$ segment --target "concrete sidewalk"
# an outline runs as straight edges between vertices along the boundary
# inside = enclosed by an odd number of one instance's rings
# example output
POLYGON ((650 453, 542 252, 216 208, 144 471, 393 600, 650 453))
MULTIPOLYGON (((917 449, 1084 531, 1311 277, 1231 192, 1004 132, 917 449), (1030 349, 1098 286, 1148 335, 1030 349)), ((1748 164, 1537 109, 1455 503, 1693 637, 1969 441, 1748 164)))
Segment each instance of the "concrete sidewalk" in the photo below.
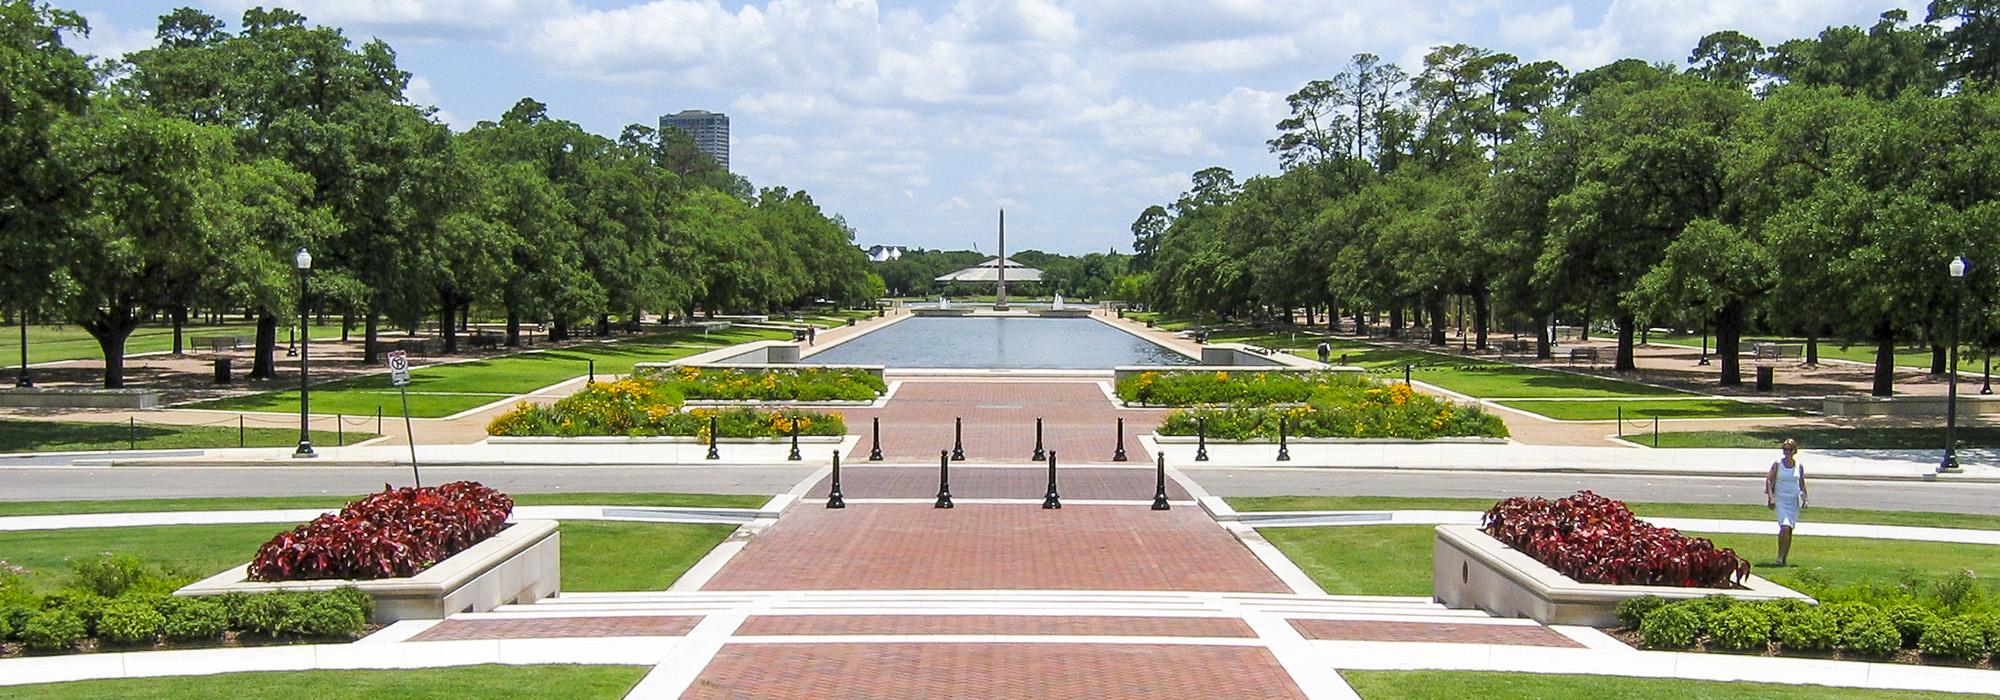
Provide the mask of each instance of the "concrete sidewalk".
MULTIPOLYGON (((627 442, 573 440, 522 444, 485 442, 469 445, 417 445, 417 458, 423 466, 510 466, 785 465, 795 463, 788 459, 790 444, 783 441, 750 443, 725 440, 718 446, 719 460, 706 460, 708 445, 696 442, 627 442)), ((134 466, 157 467, 285 466, 302 467, 407 465, 412 451, 408 445, 377 444, 364 446, 318 447, 316 459, 292 458, 293 448, 268 448, 189 450, 166 456, 109 452, 93 457, 75 457, 68 466, 83 468, 134 466)), ((833 452, 851 452, 861 439, 850 434, 833 443, 832 438, 800 440, 801 463, 822 464, 830 461, 833 452)))

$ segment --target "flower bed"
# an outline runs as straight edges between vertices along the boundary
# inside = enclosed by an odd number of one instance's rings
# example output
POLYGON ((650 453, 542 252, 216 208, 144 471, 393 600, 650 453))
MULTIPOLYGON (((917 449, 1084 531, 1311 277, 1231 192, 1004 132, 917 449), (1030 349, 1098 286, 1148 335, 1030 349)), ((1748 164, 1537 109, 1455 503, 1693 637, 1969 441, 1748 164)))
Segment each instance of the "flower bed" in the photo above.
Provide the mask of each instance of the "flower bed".
POLYGON ((1148 371, 1125 377, 1117 384, 1117 394, 1122 401, 1160 406, 1188 406, 1234 404, 1257 406, 1306 402, 1318 390, 1330 387, 1361 387, 1372 386, 1367 380, 1353 373, 1240 371, 1148 371))
POLYGON ((671 386, 650 379, 636 378, 592 385, 547 407, 524 402, 489 423, 489 436, 690 436, 708 439, 710 419, 714 418, 721 437, 731 438, 782 437, 790 434, 793 419, 797 419, 800 436, 835 436, 847 434, 843 418, 839 413, 792 409, 764 410, 745 407, 724 409, 697 408, 682 411, 682 394, 671 386))
POLYGON ((46 595, 33 591, 17 577, 0 576, 0 657, 42 653, 233 646, 264 642, 350 640, 366 631, 373 604, 369 596, 349 586, 325 592, 248 594, 195 598, 171 595, 186 579, 163 573, 128 554, 72 562, 72 577, 60 590, 46 595))
POLYGON ((1474 405, 1461 404, 1420 394, 1403 384, 1381 385, 1359 377, 1329 376, 1329 380, 1318 385, 1300 406, 1240 406, 1180 409, 1170 412, 1157 432, 1162 435, 1194 436, 1205 421, 1205 436, 1220 440, 1277 439, 1281 419, 1290 437, 1321 437, 1431 439, 1442 437, 1507 437, 1508 431, 1502 420, 1474 405))
POLYGON ((512 511, 513 501, 507 495, 472 481, 459 481, 436 487, 387 490, 353 502, 337 513, 327 513, 291 531, 279 534, 261 547, 248 567, 249 580, 262 582, 331 579, 373 579, 410 576, 499 532, 512 511))
POLYGON ((1730 549, 1716 547, 1707 539, 1682 535, 1674 529, 1657 527, 1637 519, 1623 503, 1585 491, 1552 501, 1541 498, 1509 498, 1498 503, 1483 516, 1483 532, 1578 582, 1592 583, 1710 588, 1736 588, 1749 575, 1749 563, 1730 549))
POLYGON ((657 381, 688 399, 703 400, 816 401, 871 401, 888 390, 884 381, 873 372, 860 369, 803 367, 795 369, 765 369, 743 370, 685 366, 674 368, 647 369, 640 377, 657 381))

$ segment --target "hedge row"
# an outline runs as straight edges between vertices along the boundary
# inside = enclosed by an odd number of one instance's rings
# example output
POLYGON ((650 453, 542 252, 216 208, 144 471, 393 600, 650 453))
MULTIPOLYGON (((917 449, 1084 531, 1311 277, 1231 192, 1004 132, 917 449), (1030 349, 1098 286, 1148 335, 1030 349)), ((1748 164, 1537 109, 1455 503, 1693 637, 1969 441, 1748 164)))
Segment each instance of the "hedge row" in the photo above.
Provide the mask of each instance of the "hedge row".
POLYGON ((128 554, 73 563, 72 580, 58 592, 45 595, 32 591, 17 577, 0 578, 0 640, 18 641, 31 650, 53 652, 70 650, 89 638, 111 645, 148 645, 160 642, 198 643, 215 641, 228 631, 272 637, 352 638, 365 630, 374 604, 368 595, 350 586, 326 592, 300 593, 283 592, 254 594, 237 593, 203 597, 174 596, 170 593, 188 580, 159 574, 128 554))
POLYGON ((1650 595, 1629 599, 1619 605, 1617 613, 1622 623, 1638 630, 1645 647, 1657 649, 1690 649, 1704 642, 1710 650, 1755 652, 1778 651, 1814 653, 1840 651, 1871 657, 1886 657, 1904 649, 1916 649, 1929 658, 1976 662, 2000 649, 2000 613, 1969 613, 1945 617, 1917 603, 1901 603, 1885 609, 1869 603, 1853 601, 1811 605, 1799 600, 1745 601, 1718 595, 1671 603, 1650 595))

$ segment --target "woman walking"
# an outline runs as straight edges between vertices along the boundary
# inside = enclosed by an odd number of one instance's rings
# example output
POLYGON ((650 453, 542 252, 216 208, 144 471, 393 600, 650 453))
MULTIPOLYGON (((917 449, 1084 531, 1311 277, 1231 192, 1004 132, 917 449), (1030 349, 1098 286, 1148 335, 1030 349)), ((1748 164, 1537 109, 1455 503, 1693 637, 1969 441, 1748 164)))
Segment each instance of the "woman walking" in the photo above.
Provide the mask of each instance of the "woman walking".
POLYGON ((1793 533, 1798 521, 1799 511, 1807 505, 1808 496, 1802 464, 1795 459, 1798 447, 1795 439, 1787 439, 1782 443, 1783 457, 1772 465, 1767 475, 1765 486, 1768 507, 1776 511, 1779 525, 1777 566, 1786 566, 1793 533))

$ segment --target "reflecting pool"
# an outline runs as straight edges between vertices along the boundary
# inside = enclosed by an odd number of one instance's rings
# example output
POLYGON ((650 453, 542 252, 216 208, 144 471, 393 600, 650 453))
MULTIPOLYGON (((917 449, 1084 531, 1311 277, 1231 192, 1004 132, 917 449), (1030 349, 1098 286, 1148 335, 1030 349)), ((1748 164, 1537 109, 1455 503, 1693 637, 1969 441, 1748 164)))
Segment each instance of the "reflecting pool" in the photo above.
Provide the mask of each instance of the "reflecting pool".
POLYGON ((1090 318, 974 317, 920 317, 903 320, 801 360, 809 364, 876 364, 897 368, 1107 369, 1124 365, 1193 365, 1194 359, 1090 318))

